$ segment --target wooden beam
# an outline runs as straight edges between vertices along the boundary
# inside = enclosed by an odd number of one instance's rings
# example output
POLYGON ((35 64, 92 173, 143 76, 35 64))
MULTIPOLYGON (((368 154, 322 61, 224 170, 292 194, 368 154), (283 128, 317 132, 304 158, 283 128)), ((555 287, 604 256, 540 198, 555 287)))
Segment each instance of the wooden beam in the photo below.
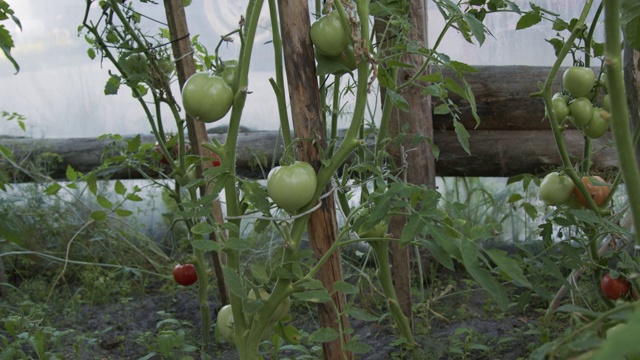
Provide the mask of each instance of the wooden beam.
MULTIPOLYGON (((467 154, 462 148, 454 132, 447 130, 435 130, 434 141, 441 152, 436 163, 436 175, 441 176, 454 176, 507 177, 525 173, 540 174, 562 165, 553 138, 549 130, 526 130, 520 131, 498 130, 469 130, 470 136, 469 142, 471 154, 467 154)), ((5 138, 0 140, 0 144, 13 151, 19 163, 36 159, 46 153, 58 154, 62 162, 49 165, 49 175, 56 179, 64 179, 67 166, 72 166, 75 170, 87 172, 98 167, 101 163, 102 153, 106 148, 115 149, 119 145, 111 140, 98 140, 94 138, 52 139, 5 138)), ((274 158, 278 159, 283 154, 278 132, 244 132, 239 135, 237 166, 239 176, 260 179, 265 178, 274 158)), ((617 155, 612 143, 612 138, 608 132, 603 138, 594 140, 593 170, 599 173, 617 169, 618 165, 617 155)), ((565 131, 565 139, 571 153, 577 158, 581 158, 583 138, 579 131, 570 129, 565 131)), ((141 178, 141 175, 128 168, 106 170, 101 176, 113 178, 141 178)), ((151 144, 156 142, 151 135, 142 136, 142 142, 151 144)), ((224 142, 225 135, 211 135, 224 142)), ((31 180, 23 177, 17 179, 18 182, 31 180)), ((0 160, 0 169, 4 166, 0 160)), ((373 146, 372 140, 368 145, 373 146)))

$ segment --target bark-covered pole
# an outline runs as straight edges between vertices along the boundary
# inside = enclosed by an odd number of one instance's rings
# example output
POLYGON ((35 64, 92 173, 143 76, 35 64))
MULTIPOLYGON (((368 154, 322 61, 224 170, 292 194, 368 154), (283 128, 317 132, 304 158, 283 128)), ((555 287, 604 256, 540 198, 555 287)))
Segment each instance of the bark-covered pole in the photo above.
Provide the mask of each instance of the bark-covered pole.
MULTIPOLYGON (((422 87, 415 85, 409 85, 401 89, 401 94, 409 106, 409 111, 403 111, 396 108, 392 110, 389 122, 388 133, 391 138, 398 137, 402 132, 406 131, 402 144, 395 146, 393 142, 387 149, 394 160, 396 168, 404 170, 399 174, 407 183, 426 185, 435 189, 435 160, 431 148, 426 141, 422 141, 416 145, 410 145, 416 135, 426 138, 433 138, 433 121, 430 96, 421 94, 422 87)), ((392 255, 391 259, 393 266, 393 280, 399 303, 405 316, 412 320, 412 310, 410 268, 410 249, 406 246, 401 246, 396 242, 390 242, 392 255)), ((426 47, 427 41, 427 20, 426 5, 424 1, 413 1, 409 10, 408 20, 412 23, 406 39, 385 38, 396 34, 391 33, 383 34, 379 31, 387 28, 386 19, 376 19, 377 38, 381 43, 381 49, 389 48, 393 52, 392 46, 398 42, 413 42, 426 47)), ((400 87, 415 76, 415 71, 424 65, 424 56, 417 54, 402 54, 401 61, 413 65, 413 68, 399 68, 396 77, 396 82, 400 87)), ((406 217, 395 216, 391 219, 389 231, 394 238, 400 238, 406 222, 406 217)), ((384 100, 385 94, 383 90, 382 95, 384 100)))
MULTIPOLYGON (((308 162, 317 170, 320 166, 320 148, 326 147, 326 134, 322 118, 322 108, 315 70, 315 59, 309 34, 310 20, 308 2, 296 0, 280 0, 279 11, 286 72, 293 123, 296 140, 296 154, 298 160, 308 162)), ((339 292, 333 293, 333 283, 342 280, 341 252, 335 251, 317 274, 327 291, 331 294, 333 303, 318 304, 318 314, 320 327, 329 327, 339 330, 340 326, 344 329, 348 328, 348 320, 344 313, 346 299, 344 294, 339 292)), ((308 226, 309 241, 316 257, 320 259, 337 239, 338 229, 335 204, 333 195, 329 195, 322 200, 322 206, 310 215, 308 226)), ((323 343, 323 351, 324 359, 344 359, 342 343, 348 341, 350 336, 345 333, 343 339, 337 339, 331 342, 323 343)), ((331 191, 330 184, 325 191, 331 191)))
MULTIPOLYGON (((172 44, 172 48, 180 89, 182 88, 189 77, 195 73, 195 65, 186 16, 184 7, 181 0, 164 0, 165 10, 172 44)), ((191 150, 197 155, 210 157, 212 153, 201 145, 209 141, 207 132, 204 122, 195 121, 189 116, 185 114, 189 141, 192 145, 191 150)), ((221 303, 228 304, 229 302, 226 284, 223 274, 221 264, 221 258, 217 254, 213 253, 212 258, 218 286, 220 299, 221 303)), ((214 201, 213 206, 213 215, 218 223, 224 223, 220 201, 214 201)), ((203 167, 198 166, 196 169, 196 176, 202 177, 203 170, 212 166, 211 162, 205 161, 203 167)), ((209 189, 201 188, 201 194, 207 193, 209 189)), ((213 240, 217 234, 212 233, 213 240)))

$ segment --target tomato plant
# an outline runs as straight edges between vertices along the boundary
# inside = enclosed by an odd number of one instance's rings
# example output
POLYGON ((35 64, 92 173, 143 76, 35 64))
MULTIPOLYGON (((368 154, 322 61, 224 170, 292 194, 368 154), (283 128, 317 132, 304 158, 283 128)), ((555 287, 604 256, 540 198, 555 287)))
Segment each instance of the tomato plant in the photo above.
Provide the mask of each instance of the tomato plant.
POLYGON ((209 123, 214 122, 225 116, 231 107, 234 95, 230 86, 226 83, 224 79, 218 76, 212 76, 205 72, 200 72, 192 75, 186 82, 182 90, 182 95, 183 105, 186 112, 195 119, 201 121, 209 123))
POLYGON ((339 13, 336 11, 332 11, 332 12, 319 18, 316 22, 313 23, 310 29, 310 36, 312 41, 316 48, 316 50, 327 56, 339 56, 346 48, 350 41, 349 35, 342 25, 339 13))
POLYGON ((567 175, 561 175, 557 172, 551 172, 544 177, 539 188, 539 199, 545 202, 546 205, 561 205, 568 202, 572 194, 574 187, 572 180, 567 175))
POLYGON ((572 121, 575 126, 580 129, 584 126, 590 121, 593 116, 593 106, 590 100, 585 97, 578 97, 569 104, 569 108, 572 121))
MULTIPOLYGON (((291 304, 291 300, 288 296, 283 302, 279 304, 279 305, 273 313, 270 319, 270 322, 276 322, 280 321, 285 318, 288 314, 290 310, 291 304)), ((271 295, 266 289, 259 289, 260 299, 265 300, 271 295)), ((256 300, 256 295, 253 289, 248 294, 248 300, 256 300)))
MULTIPOLYGON (((586 187, 589 194, 594 200, 597 206, 602 206, 610 192, 610 184, 607 184, 603 178, 599 176, 585 176, 581 178, 582 182, 586 187)), ((573 191, 577 201, 585 207, 588 207, 588 203, 576 186, 573 191)))
POLYGON ((289 212, 296 211, 306 204, 312 199, 317 187, 317 179, 315 171, 309 163, 300 161, 296 161, 294 164, 286 166, 275 166, 269 173, 267 177, 267 193, 276 204, 281 208, 289 212))
POLYGON ((630 283, 625 279, 621 277, 614 278, 608 273, 603 275, 600 283, 601 289, 604 295, 608 298, 612 300, 616 300, 626 296, 629 292, 631 287, 630 283))
POLYGON ((585 135, 593 139, 602 137, 607 131, 609 127, 608 114, 605 110, 599 108, 593 107, 593 114, 591 120, 587 124, 583 126, 582 130, 585 135), (604 111, 607 114, 603 114, 604 111))
POLYGON ((576 97, 583 97, 589 95, 595 84, 595 73, 591 68, 575 66, 571 66, 564 71, 562 78, 562 82, 563 88, 576 97))
MULTIPOLYGON (((166 158, 162 152, 160 145, 156 142, 154 146, 154 150, 161 155, 160 162, 165 165, 169 165, 169 159, 166 158)), ((175 143, 171 150, 170 151, 172 157, 175 158, 178 156, 179 150, 179 143, 175 143)), ((185 144, 185 153, 190 153, 191 149, 191 147, 189 143, 185 144)))
POLYGON ((196 270, 194 264, 177 264, 173 270, 173 276, 175 281, 180 285, 187 286, 191 285, 196 282, 198 278, 196 270))

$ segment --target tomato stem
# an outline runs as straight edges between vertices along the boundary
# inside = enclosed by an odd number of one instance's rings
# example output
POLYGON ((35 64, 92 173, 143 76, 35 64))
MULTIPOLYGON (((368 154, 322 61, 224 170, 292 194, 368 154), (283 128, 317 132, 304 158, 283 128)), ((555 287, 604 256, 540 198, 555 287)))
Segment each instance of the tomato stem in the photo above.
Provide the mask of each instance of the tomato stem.
POLYGON ((614 137, 621 172, 627 191, 628 201, 630 205, 635 227, 636 244, 640 245, 640 237, 638 237, 638 229, 640 229, 640 191, 636 190, 640 188, 640 172, 638 168, 634 146, 630 131, 630 123, 623 77, 622 42, 620 31, 620 0, 607 0, 605 4, 605 53, 606 59, 605 63, 609 93, 611 98, 611 126, 614 137))

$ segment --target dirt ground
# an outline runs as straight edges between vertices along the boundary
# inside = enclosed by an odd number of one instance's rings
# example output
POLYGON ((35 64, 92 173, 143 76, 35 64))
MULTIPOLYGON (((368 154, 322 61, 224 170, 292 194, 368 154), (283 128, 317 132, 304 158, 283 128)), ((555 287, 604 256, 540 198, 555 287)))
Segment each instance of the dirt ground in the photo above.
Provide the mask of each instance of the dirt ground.
MULTIPOLYGON (((515 312, 503 313, 494 306, 489 296, 482 290, 468 289, 461 291, 455 290, 452 295, 429 303, 418 304, 420 315, 415 317, 414 327, 417 341, 420 345, 421 359, 495 359, 506 360, 525 359, 537 343, 535 314, 526 314, 515 312)), ((180 288, 174 292, 151 291, 146 295, 123 302, 96 306, 84 305, 70 317, 58 317, 55 328, 60 329, 74 329, 76 334, 98 334, 98 341, 82 348, 81 357, 88 359, 140 359, 149 354, 150 345, 141 340, 141 334, 157 329, 157 324, 167 317, 188 324, 187 344, 195 345, 199 344, 200 312, 194 288, 180 288)), ((368 322, 351 319, 350 324, 361 341, 373 348, 369 353, 355 356, 356 359, 379 360, 410 358, 401 355, 393 344, 398 338, 394 328, 387 321, 377 322, 368 322)), ((308 333, 313 332, 316 322, 309 308, 294 307, 292 324, 308 333)), ((238 359, 235 350, 228 344, 217 343, 212 339, 212 354, 214 359, 238 359)), ((210 303, 213 320, 221 305, 213 299, 210 303)), ((280 358, 295 359, 299 352, 281 353, 280 358)), ((469 282, 460 281, 455 286, 466 287, 469 282)), ((188 352, 195 360, 200 358, 197 353, 188 352)), ((146 359, 160 359, 160 356, 153 356, 146 359)), ((270 354, 265 353, 265 359, 271 359, 270 354)))

